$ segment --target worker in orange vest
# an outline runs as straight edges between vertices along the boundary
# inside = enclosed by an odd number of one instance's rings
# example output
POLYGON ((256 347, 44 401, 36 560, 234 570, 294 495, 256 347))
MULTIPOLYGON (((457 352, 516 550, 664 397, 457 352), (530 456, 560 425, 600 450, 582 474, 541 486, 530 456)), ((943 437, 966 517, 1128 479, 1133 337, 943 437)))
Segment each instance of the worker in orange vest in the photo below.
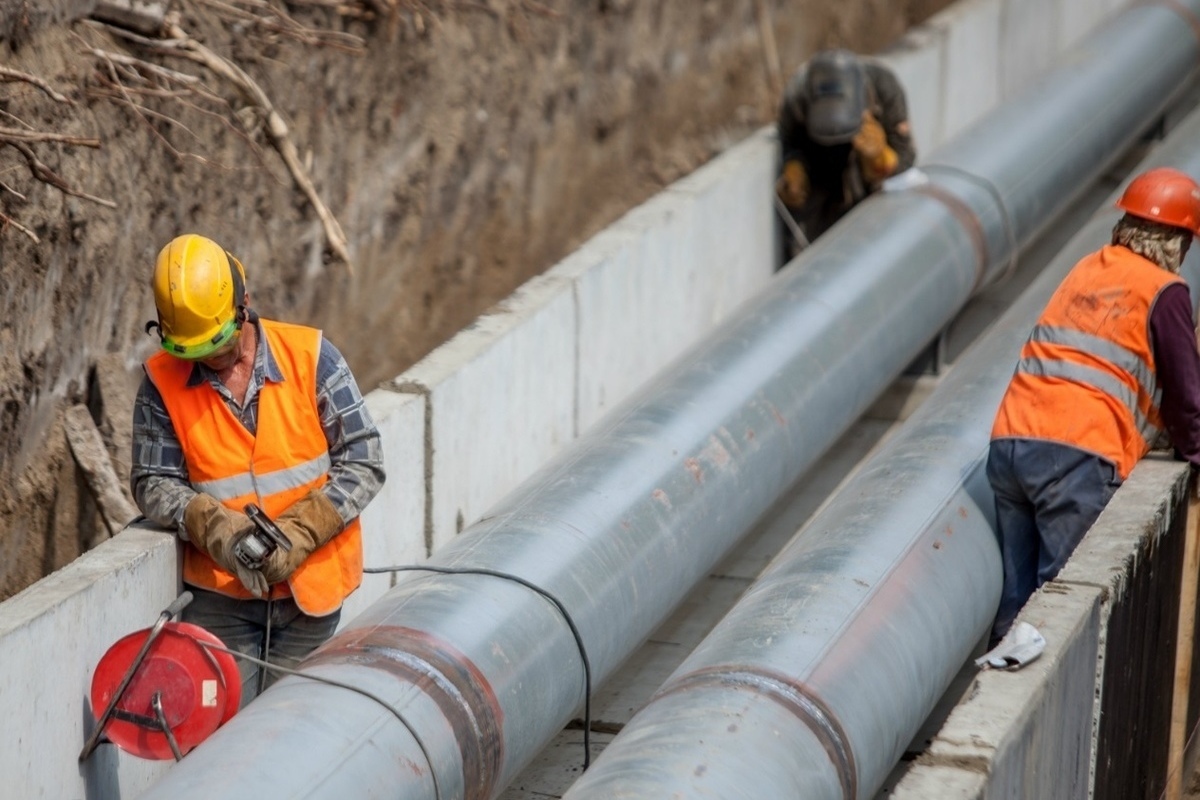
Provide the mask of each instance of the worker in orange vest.
MULTIPOLYGON (((195 597, 181 618, 210 630, 232 649, 289 669, 334 633, 344 599, 361 584, 362 542, 358 516, 386 480, 379 434, 343 356, 317 329, 264 319, 251 309, 243 265, 211 239, 188 233, 172 240, 159 253, 151 282, 158 316, 146 329, 157 329, 162 349, 147 359, 134 410, 132 486, 137 504, 147 518, 173 530, 184 540, 183 579, 195 597), (279 547, 256 570, 237 556, 256 527, 244 511, 251 502, 273 519, 292 547, 279 547)), ((277 677, 240 658, 244 704, 277 677)))
POLYGON ((1200 466, 1200 359, 1189 289, 1178 273, 1195 235, 1200 235, 1200 185, 1178 170, 1159 167, 1135 177, 1115 205, 1126 213, 1114 227, 1111 244, 1079 261, 1057 289, 1030 334, 995 418, 986 472, 993 490, 1004 573, 1002 595, 990 638, 993 646, 1000 641, 1029 597, 1043 583, 1055 577, 1116 490, 1164 430, 1179 457, 1200 466))

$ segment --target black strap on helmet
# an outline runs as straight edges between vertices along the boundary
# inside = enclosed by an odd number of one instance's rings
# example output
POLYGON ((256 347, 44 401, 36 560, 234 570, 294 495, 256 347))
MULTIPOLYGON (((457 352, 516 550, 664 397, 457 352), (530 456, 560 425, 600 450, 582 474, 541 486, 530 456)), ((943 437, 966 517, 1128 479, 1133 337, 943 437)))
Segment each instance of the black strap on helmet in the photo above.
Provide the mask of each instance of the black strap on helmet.
POLYGON ((228 260, 232 276, 234 291, 235 322, 239 330, 248 318, 247 309, 244 302, 246 294, 244 275, 244 268, 238 260, 228 251, 224 251, 228 260))

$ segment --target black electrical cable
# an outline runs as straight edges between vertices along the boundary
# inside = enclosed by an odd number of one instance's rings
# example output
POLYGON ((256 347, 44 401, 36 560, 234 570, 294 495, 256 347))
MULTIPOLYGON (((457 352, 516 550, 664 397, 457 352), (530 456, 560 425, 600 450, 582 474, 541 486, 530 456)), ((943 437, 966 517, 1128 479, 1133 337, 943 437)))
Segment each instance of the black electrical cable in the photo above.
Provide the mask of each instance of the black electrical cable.
MULTIPOLYGON (((519 576, 484 568, 459 568, 422 565, 405 565, 379 568, 363 568, 365 574, 379 574, 406 571, 422 571, 454 575, 480 575, 494 577, 514 582, 538 594, 555 606, 564 619, 574 638, 582 661, 585 686, 583 740, 584 754, 583 771, 590 767, 591 697, 591 669, 582 636, 564 604, 552 593, 519 576)), ((408 731, 415 741, 430 768, 435 800, 440 800, 441 795, 432 761, 426 745, 413 727, 396 708, 378 696, 360 687, 309 673, 280 666, 246 654, 206 642, 197 642, 204 647, 224 653, 260 666, 260 675, 264 675, 266 670, 313 680, 324 684, 349 690, 371 699, 391 712, 408 731)))
POLYGON ((375 694, 365 689, 343 682, 270 663, 246 654, 207 642, 196 640, 203 647, 228 654, 236 658, 248 661, 259 666, 260 670, 269 670, 279 673, 301 677, 328 685, 349 690, 371 699, 391 712, 409 732, 417 744, 430 769, 430 774, 433 784, 435 800, 440 800, 441 796, 435 768, 426 745, 413 727, 396 708, 375 694))
POLYGON ((584 718, 583 723, 584 739, 583 744, 584 752, 583 771, 590 767, 590 748, 592 679, 590 663, 581 634, 565 606, 559 599, 550 592, 521 577, 512 574, 484 568, 463 568, 422 565, 406 565, 380 568, 365 568, 364 573, 373 574, 390 573, 404 571, 424 571, 452 575, 484 575, 514 582, 535 592, 554 605, 564 619, 573 636, 582 660, 585 686, 584 718))

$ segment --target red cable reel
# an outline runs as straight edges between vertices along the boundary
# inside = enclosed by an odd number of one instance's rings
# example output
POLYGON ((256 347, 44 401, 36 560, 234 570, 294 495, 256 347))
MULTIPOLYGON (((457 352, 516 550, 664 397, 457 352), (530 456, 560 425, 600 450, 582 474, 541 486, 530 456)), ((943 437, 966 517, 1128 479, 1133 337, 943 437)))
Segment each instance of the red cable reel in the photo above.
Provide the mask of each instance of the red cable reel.
POLYGON ((241 678, 234 656, 205 646, 223 647, 221 640, 204 628, 190 623, 168 621, 192 599, 186 591, 160 617, 153 627, 129 634, 112 645, 99 662, 93 674, 90 697, 97 724, 79 757, 86 760, 104 734, 115 745, 141 758, 161 760, 182 758, 237 712, 241 699, 241 678))

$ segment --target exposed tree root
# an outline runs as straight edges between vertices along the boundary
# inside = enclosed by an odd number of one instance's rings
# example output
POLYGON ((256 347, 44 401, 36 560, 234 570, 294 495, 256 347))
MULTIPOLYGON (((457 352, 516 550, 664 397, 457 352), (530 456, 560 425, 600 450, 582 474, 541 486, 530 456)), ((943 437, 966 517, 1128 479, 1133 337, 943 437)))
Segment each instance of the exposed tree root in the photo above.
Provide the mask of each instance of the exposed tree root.
MULTIPOLYGON (((74 189, 60 176, 43 163, 28 144, 35 143, 53 143, 96 148, 100 147, 100 139, 33 130, 31 126, 19 128, 0 126, 0 146, 8 145, 20 152, 26 162, 33 177, 56 188, 65 194, 88 200, 110 208, 116 208, 115 202, 74 189)), ((55 102, 74 106, 72 100, 56 90, 40 77, 0 65, 0 82, 23 82, 36 87, 55 102)), ((31 230, 6 213, 0 211, 0 230, 10 226, 24 234, 37 244, 41 239, 31 230)), ((26 197, 5 184, 0 184, 2 188, 22 200, 26 197)), ((19 123, 25 124, 13 115, 5 113, 7 117, 19 123)))
POLYGON ((72 105, 73 101, 55 90, 39 77, 0 65, 0 82, 8 82, 19 81, 28 83, 37 87, 54 100, 60 103, 72 105))
POLYGON ((40 244, 40 238, 31 230, 2 212, 0 212, 0 231, 5 227, 11 226, 27 236, 36 244, 40 244))
POLYGON ((302 25, 279 9, 263 0, 194 0, 199 4, 214 10, 222 18, 244 24, 260 36, 268 38, 288 38, 312 47, 327 47, 358 55, 365 53, 365 43, 360 37, 342 32, 310 28, 302 25))
POLYGON ((266 133, 283 160, 299 189, 305 194, 321 221, 330 248, 352 274, 353 268, 346 238, 338 222, 322 201, 306 171, 294 144, 290 139, 288 127, 263 89, 238 66, 185 34, 178 25, 168 25, 168 32, 172 39, 164 41, 168 53, 200 63, 230 82, 242 93, 245 100, 260 111, 264 117, 266 133))
MULTIPOLYGON (((246 131, 252 133, 261 128, 283 161, 295 185, 305 196, 320 220, 331 252, 353 275, 353 264, 345 235, 338 221, 320 197, 292 139, 287 124, 261 86, 236 64, 188 35, 176 20, 168 19, 163 28, 168 38, 154 39, 103 23, 97 23, 119 37, 157 54, 189 60, 203 66, 235 87, 246 107, 232 113, 246 131)), ((151 73, 148 62, 128 57, 119 60, 106 52, 92 47, 93 55, 105 61, 110 67, 109 82, 124 102, 140 114, 146 109, 134 100, 112 68, 119 63, 136 70, 143 77, 151 73)), ((289 24, 280 21, 285 15, 271 8, 274 15, 270 19, 279 32, 295 37, 311 36, 312 30, 293 22, 289 24)), ((203 85, 180 79, 177 71, 159 67, 155 76, 169 83, 183 84, 196 92, 203 85)), ((202 4, 226 13, 249 13, 221 0, 197 0, 202 4)), ((256 0, 235 0, 243 6, 263 11, 271 7, 256 0)), ((203 158, 193 154, 185 155, 171 147, 178 157, 203 158)), ((256 20, 264 21, 269 18, 255 15, 256 20)))
MULTIPOLYGON (((72 188, 63 178, 38 159, 34 152, 25 141, 15 140, 7 140, 0 136, 0 143, 7 144, 16 149, 23 155, 32 174, 39 180, 55 187, 62 193, 90 201, 109 208, 116 208, 117 204, 113 201, 95 196, 72 188)), ((90 146, 99 147, 99 140, 80 140, 72 143, 78 143, 90 146)))

